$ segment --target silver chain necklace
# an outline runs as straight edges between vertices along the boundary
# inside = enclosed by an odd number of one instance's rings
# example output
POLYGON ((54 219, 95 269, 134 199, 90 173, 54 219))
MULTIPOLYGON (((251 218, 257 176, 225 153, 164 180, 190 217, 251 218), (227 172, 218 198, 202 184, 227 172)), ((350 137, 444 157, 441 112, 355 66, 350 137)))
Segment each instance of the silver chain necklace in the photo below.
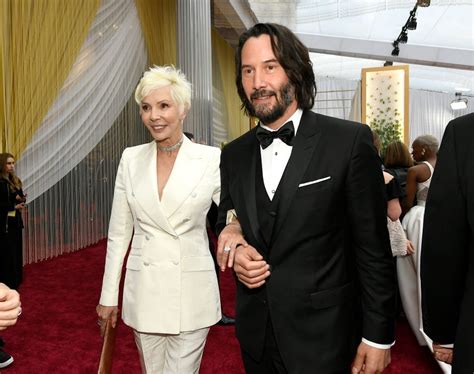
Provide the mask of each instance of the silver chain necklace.
POLYGON ((184 140, 184 135, 176 144, 169 146, 161 146, 158 144, 157 143, 158 150, 165 152, 171 152, 176 150, 180 148, 184 140))

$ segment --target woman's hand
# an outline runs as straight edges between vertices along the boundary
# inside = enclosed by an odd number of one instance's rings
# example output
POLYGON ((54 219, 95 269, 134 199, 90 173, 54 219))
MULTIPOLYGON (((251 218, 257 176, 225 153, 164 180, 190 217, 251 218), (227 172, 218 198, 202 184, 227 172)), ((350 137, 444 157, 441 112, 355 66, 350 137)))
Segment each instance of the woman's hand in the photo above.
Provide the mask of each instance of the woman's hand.
POLYGON ((441 361, 451 365, 452 364, 453 356, 453 348, 447 348, 440 345, 436 343, 433 343, 432 348, 433 346, 433 354, 435 358, 439 361, 441 361))
POLYGON ((236 248, 241 245, 246 246, 248 245, 243 236, 240 224, 236 221, 234 221, 227 225, 221 232, 218 239, 217 254, 217 262, 221 270, 221 271, 225 271, 226 267, 232 268, 233 266, 236 248))
POLYGON ((22 203, 26 202, 26 196, 27 196, 26 194, 22 196, 23 195, 17 194, 15 197, 16 201, 22 203))
POLYGON ((15 205, 15 210, 20 210, 20 211, 24 209, 26 207, 25 203, 22 202, 22 203, 15 205))
POLYGON ((97 322, 100 328, 100 333, 102 337, 104 336, 106 324, 107 320, 110 319, 113 327, 115 328, 116 326, 118 316, 118 312, 119 310, 117 306, 104 306, 99 304, 96 308, 97 313, 98 317, 98 321, 97 322))

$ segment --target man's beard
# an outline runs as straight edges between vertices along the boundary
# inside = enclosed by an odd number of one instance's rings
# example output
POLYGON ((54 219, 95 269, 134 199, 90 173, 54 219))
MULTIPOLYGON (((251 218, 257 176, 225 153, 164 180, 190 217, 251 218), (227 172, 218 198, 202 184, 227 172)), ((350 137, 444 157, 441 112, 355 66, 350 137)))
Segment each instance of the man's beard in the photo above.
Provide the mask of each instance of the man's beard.
POLYGON ((258 118, 262 123, 267 124, 272 123, 279 119, 282 116, 293 101, 295 97, 294 86, 289 82, 279 90, 277 94, 273 91, 263 89, 253 92, 250 100, 264 96, 274 95, 276 99, 276 104, 271 107, 267 104, 261 104, 253 105, 251 101, 248 102, 249 111, 251 115, 258 118))

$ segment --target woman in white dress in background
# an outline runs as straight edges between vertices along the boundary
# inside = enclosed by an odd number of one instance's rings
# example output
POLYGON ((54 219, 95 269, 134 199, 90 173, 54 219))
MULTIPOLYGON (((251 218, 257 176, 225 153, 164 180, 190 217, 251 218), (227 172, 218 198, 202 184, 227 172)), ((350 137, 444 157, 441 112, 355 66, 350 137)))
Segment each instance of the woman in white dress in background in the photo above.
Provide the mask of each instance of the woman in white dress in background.
POLYGON ((432 135, 424 135, 415 139, 412 145, 412 156, 417 165, 413 166, 408 169, 406 189, 406 201, 404 205, 407 209, 407 212, 403 219, 402 223, 408 238, 412 243, 415 249, 414 256, 397 257, 397 265, 398 279, 401 299, 404 311, 410 325, 420 345, 427 345, 426 341, 420 329, 421 327, 421 301, 419 269, 420 264, 421 240, 423 229, 423 219, 426 200, 433 172, 436 162, 436 155, 438 150, 439 144, 438 140, 432 135))

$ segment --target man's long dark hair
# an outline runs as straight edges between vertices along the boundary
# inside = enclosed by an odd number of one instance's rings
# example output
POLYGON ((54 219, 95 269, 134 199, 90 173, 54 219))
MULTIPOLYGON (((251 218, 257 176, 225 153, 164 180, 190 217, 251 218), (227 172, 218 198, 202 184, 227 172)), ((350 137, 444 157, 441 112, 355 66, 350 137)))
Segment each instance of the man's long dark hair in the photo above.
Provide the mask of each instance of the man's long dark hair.
POLYGON ((241 57, 242 49, 246 41, 250 38, 266 34, 270 36, 271 44, 273 52, 280 64, 284 69, 289 79, 290 83, 294 86, 296 99, 299 108, 304 109, 310 109, 313 107, 316 94, 316 86, 314 73, 308 50, 304 44, 286 27, 278 24, 268 23, 260 23, 255 25, 240 36, 239 43, 236 53, 235 59, 236 65, 236 83, 239 95, 242 101, 242 107, 247 115, 254 115, 251 103, 247 98, 242 84, 241 57))

